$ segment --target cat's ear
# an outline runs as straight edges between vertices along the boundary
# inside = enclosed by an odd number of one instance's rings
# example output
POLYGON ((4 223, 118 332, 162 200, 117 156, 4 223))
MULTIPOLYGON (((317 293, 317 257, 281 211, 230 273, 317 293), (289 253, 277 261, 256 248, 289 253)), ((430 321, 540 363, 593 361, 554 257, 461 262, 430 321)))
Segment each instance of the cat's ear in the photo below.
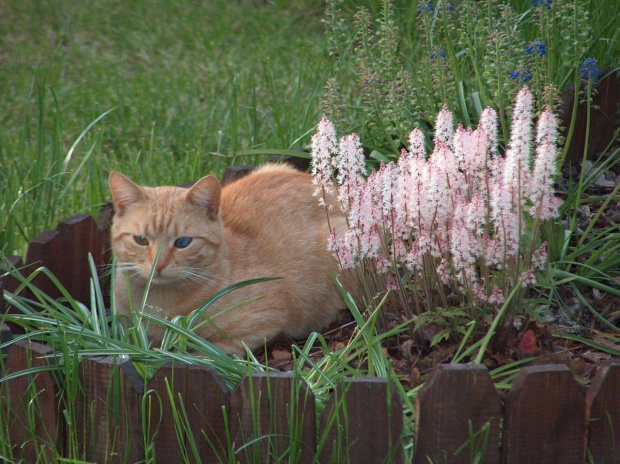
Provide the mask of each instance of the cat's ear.
POLYGON ((142 199, 144 195, 141 188, 127 177, 115 171, 111 171, 109 177, 109 184, 113 199, 115 214, 121 215, 127 206, 142 199))
POLYGON ((188 191, 186 196, 186 200, 194 204, 204 210, 211 219, 213 219, 217 216, 220 204, 221 187, 217 179, 212 175, 204 177, 194 184, 188 191))

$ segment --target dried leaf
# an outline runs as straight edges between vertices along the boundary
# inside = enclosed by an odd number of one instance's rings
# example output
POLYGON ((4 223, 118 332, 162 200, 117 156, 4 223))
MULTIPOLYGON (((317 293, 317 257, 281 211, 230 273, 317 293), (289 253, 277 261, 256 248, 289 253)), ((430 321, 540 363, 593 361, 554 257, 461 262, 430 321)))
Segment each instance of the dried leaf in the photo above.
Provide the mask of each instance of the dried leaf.
POLYGON ((523 336, 519 343, 518 348, 521 349, 526 356, 530 356, 533 355, 539 351, 539 347, 538 346, 536 337, 532 330, 527 330, 523 335, 523 336))

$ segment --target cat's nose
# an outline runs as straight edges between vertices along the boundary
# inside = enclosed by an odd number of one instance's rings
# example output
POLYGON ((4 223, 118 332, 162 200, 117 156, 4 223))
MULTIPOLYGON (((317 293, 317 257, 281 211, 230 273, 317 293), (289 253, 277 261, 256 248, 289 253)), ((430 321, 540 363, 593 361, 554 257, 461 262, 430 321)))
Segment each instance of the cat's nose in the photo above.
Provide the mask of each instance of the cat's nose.
POLYGON ((160 259, 157 264, 155 268, 156 271, 159 275, 163 269, 167 266, 167 263, 162 263, 160 259))
POLYGON ((159 274, 161 273, 163 269, 167 267, 170 261, 170 254, 168 253, 162 252, 157 260, 157 262, 155 266, 155 271, 159 274))

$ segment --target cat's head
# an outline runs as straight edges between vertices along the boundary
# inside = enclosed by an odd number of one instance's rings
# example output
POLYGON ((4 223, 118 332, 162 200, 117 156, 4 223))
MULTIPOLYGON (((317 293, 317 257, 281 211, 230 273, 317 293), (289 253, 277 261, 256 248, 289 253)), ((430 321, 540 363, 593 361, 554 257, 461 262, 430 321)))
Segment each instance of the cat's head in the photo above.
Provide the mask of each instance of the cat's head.
POLYGON ((112 248, 116 257, 118 269, 128 271, 132 277, 147 280, 154 267, 153 284, 206 280, 209 267, 220 249, 222 229, 219 212, 221 189, 219 182, 212 176, 204 177, 188 189, 177 187, 160 187, 152 188, 138 185, 122 174, 112 171, 109 180, 115 212, 111 233, 112 248))

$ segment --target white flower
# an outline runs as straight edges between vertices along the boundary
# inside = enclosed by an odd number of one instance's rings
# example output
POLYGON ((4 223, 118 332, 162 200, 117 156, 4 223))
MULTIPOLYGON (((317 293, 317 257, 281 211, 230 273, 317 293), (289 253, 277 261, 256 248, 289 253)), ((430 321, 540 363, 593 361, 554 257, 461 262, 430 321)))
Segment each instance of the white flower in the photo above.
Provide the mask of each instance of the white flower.
POLYGON ((448 148, 452 149, 453 123, 453 116, 445 103, 442 110, 438 113, 435 126, 435 133, 434 142, 435 148, 441 143, 445 144, 448 148))
POLYGON ((323 189, 327 192, 331 192, 333 184, 332 179, 332 156, 335 152, 337 147, 335 129, 332 123, 324 116, 318 125, 316 134, 312 138, 311 158, 313 181, 317 187, 316 195, 323 189))

